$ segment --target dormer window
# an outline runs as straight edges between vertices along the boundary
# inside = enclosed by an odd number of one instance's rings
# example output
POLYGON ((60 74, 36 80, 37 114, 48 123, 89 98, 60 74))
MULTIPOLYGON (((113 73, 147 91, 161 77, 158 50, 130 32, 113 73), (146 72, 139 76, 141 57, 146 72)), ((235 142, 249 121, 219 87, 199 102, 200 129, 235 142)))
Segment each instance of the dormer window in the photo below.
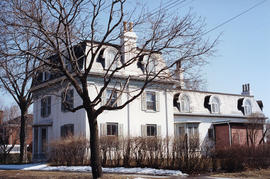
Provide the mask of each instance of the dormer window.
POLYGON ((46 72, 42 72, 42 82, 48 81, 50 78, 50 73, 45 71, 46 72))
POLYGON ((138 68, 140 68, 141 69, 143 73, 151 74, 155 74, 156 72, 156 65, 155 58, 151 57, 148 56, 150 55, 144 54, 146 55, 142 55, 139 59, 137 64, 138 68))
POLYGON ((180 98, 180 102, 179 100, 180 104, 180 111, 183 112, 190 112, 190 101, 188 96, 186 95, 182 95, 180 98))
POLYGON ((218 98, 216 97, 212 97, 210 102, 211 108, 211 113, 220 113, 220 102, 218 98))
POLYGON ((153 73, 154 75, 156 71, 155 66, 155 62, 154 58, 150 57, 149 60, 147 68, 148 73, 153 73))
POLYGON ((106 49, 105 52, 105 68, 113 71, 114 70, 118 67, 119 56, 117 50, 113 49, 109 48, 111 49, 106 49))
POLYGON ((244 100, 244 106, 243 104, 244 109, 244 113, 247 117, 248 116, 252 114, 252 108, 251 101, 249 99, 245 99, 247 100, 244 100))

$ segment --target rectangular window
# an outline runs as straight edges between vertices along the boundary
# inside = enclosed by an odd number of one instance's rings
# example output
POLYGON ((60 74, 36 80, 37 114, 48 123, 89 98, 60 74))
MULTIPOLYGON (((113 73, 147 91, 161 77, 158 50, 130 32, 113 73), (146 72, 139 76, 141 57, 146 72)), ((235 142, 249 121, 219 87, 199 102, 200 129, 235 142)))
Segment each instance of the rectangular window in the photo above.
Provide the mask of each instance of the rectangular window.
POLYGON ((74 106, 74 93, 73 88, 72 90, 68 90, 65 95, 64 91, 62 94, 62 98, 61 109, 64 113, 65 112, 69 111, 68 108, 72 109, 74 106))
POLYGON ((199 139, 198 124, 187 124, 187 128, 188 140, 189 148, 191 149, 195 149, 199 147, 199 139))
POLYGON ((46 96, 48 97, 43 97, 45 98, 41 99, 41 117, 48 117, 50 115, 51 111, 51 96, 46 96))
POLYGON ((146 104, 147 110, 151 110, 156 111, 156 96, 155 92, 146 92, 146 104))
POLYGON ((106 95, 106 101, 107 101, 109 106, 117 107, 117 103, 116 100, 117 102, 117 97, 118 97, 117 93, 115 89, 107 89, 106 92, 107 92, 106 95))
POLYGON ((73 136, 74 134, 74 124, 66 124, 62 126, 61 127, 61 137, 65 138, 65 137, 69 136, 73 136))
POLYGON ((118 123, 107 123, 107 136, 118 136, 118 123))
POLYGON ((214 132, 213 128, 209 128, 208 131, 208 138, 212 140, 214 139, 214 132))
POLYGON ((148 124, 147 126, 146 124, 147 130, 147 136, 157 136, 157 125, 155 124, 148 124))

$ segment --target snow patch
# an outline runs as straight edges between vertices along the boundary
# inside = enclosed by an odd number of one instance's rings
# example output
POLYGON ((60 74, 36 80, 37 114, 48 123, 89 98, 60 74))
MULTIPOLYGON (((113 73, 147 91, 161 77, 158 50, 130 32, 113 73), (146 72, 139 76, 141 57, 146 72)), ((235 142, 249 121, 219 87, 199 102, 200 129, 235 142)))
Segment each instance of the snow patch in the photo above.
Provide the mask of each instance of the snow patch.
MULTIPOLYGON (((0 165, 0 169, 7 170, 32 170, 51 171, 64 171, 83 172, 91 172, 91 167, 89 166, 50 166, 46 164, 24 164, 22 165, 0 165)), ((155 169, 151 168, 131 168, 118 167, 114 168, 103 168, 103 172, 106 173, 111 173, 130 174, 139 174, 150 175, 154 175, 179 176, 186 176, 188 175, 181 172, 182 171, 174 170, 155 169)))

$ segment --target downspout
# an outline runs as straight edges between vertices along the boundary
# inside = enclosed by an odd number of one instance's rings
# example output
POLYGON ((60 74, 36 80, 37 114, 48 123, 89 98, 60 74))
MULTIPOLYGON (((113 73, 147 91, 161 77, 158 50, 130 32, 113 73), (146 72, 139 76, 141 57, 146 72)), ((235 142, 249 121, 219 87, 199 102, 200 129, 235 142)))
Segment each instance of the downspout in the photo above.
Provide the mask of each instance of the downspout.
POLYGON ((232 144, 231 128, 230 123, 228 121, 227 125, 228 123, 229 131, 229 138, 230 148, 232 144))
POLYGON ((165 111, 166 125, 166 137, 168 138, 169 137, 168 130, 168 108, 167 103, 168 105, 167 98, 167 91, 165 88, 164 92, 165 90, 165 111))
MULTIPOLYGON (((127 117, 128 131, 128 138, 130 138, 130 103, 128 103, 127 106, 127 117)), ((129 99, 129 86, 127 86, 127 102, 129 99)))

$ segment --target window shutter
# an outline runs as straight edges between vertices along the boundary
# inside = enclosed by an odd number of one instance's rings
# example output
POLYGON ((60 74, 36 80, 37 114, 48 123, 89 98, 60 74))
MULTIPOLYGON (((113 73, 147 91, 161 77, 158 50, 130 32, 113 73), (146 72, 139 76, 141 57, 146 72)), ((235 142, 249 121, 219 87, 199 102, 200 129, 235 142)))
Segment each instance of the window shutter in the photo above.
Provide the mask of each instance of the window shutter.
POLYGON ((161 137, 161 125, 158 125, 157 128, 157 137, 161 137))
POLYGON ((41 108, 41 117, 44 117, 44 99, 41 99, 41 104, 40 102, 41 108))
POLYGON ((107 127, 106 123, 100 123, 100 136, 106 136, 107 134, 107 127))
POLYGON ((159 92, 157 92, 155 93, 156 101, 156 111, 160 111, 160 97, 159 92))
POLYGON ((141 136, 143 137, 147 137, 147 126, 145 125, 141 125, 141 136))
POLYGON ((119 124, 118 127, 118 135, 119 137, 123 137, 123 124, 119 124))
POLYGON ((141 96, 141 110, 146 111, 146 94, 144 91, 141 96))
POLYGON ((47 103, 48 107, 47 105, 48 109, 48 114, 46 115, 50 115, 51 113, 51 96, 49 96, 48 99, 48 105, 47 103))
POLYGON ((107 91, 105 90, 104 90, 101 97, 101 104, 102 106, 106 104, 106 95, 107 91))

